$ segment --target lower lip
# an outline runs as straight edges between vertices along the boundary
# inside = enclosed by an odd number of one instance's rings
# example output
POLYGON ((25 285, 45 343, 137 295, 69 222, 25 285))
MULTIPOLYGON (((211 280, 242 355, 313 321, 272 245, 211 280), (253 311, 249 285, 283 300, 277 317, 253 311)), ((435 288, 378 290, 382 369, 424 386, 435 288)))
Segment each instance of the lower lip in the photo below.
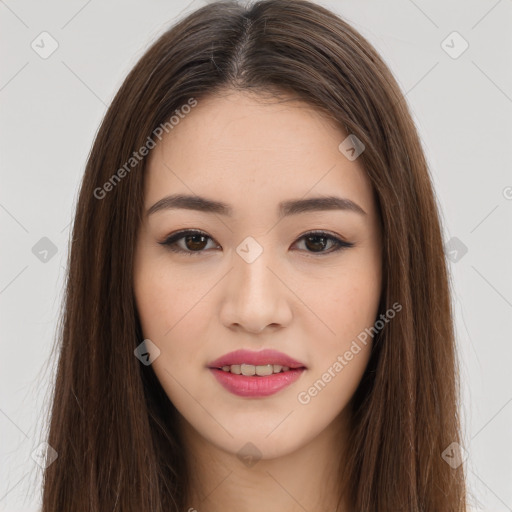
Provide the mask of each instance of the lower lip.
POLYGON ((211 367, 210 370, 221 385, 226 389, 235 395, 247 397, 263 397, 272 395, 295 382, 302 374, 305 368, 291 369, 288 371, 266 376, 247 376, 235 374, 211 367))

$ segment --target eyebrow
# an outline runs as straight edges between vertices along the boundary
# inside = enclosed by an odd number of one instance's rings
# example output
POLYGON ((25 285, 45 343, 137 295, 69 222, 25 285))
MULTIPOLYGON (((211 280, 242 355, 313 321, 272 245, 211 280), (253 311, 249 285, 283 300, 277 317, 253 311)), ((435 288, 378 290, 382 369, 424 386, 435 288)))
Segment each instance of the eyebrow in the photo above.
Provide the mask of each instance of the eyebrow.
MULTIPOLYGON (((351 211, 366 216, 366 212, 356 203, 349 199, 333 196, 324 196, 305 199, 288 200, 279 203, 278 208, 279 217, 289 216, 312 211, 337 210, 351 211)), ((151 206, 145 214, 148 216, 162 210, 173 209, 184 209, 200 211, 206 213, 212 213, 227 216, 232 216, 233 210, 230 205, 223 202, 211 200, 201 196, 193 195, 176 194, 164 197, 151 206)))

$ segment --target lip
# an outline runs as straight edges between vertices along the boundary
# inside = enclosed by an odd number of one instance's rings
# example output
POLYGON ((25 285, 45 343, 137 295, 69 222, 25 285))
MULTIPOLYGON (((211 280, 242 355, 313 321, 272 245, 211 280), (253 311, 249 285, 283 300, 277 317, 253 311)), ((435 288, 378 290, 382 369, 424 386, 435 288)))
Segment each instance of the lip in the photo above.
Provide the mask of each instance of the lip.
POLYGON ((283 353, 270 349, 266 349, 258 352, 243 350, 238 350, 224 355, 209 364, 208 367, 218 382, 228 391, 238 396, 255 398, 269 396, 274 394, 295 382, 307 368, 304 364, 283 353), (223 371, 222 367, 238 364, 262 365, 273 364, 290 367, 289 371, 263 376, 245 376, 223 371))
POLYGON ((289 369, 289 371, 265 376, 248 376, 233 374, 214 367, 209 369, 217 380, 225 389, 234 394, 240 396, 253 398, 270 396, 290 385, 298 379, 306 369, 304 368, 289 369))
POLYGON ((287 366, 291 369, 306 368, 306 365, 292 358, 286 354, 271 349, 267 349, 256 352, 242 349, 232 352, 226 354, 208 364, 208 368, 212 369, 216 368, 220 370, 223 366, 227 366, 240 364, 261 365, 274 364, 283 366, 287 366))

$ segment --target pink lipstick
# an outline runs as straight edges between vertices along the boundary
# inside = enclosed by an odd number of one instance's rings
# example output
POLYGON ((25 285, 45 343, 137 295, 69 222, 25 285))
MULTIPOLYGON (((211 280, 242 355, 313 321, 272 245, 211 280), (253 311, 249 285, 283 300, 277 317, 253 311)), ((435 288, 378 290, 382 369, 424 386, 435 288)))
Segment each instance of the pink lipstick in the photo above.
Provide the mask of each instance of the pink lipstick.
POLYGON ((300 377, 306 368, 304 364, 283 353, 270 349, 266 349, 258 352, 243 350, 238 350, 224 355, 208 364, 208 367, 220 384, 226 389, 235 395, 247 397, 262 397, 271 395, 290 385, 300 377))

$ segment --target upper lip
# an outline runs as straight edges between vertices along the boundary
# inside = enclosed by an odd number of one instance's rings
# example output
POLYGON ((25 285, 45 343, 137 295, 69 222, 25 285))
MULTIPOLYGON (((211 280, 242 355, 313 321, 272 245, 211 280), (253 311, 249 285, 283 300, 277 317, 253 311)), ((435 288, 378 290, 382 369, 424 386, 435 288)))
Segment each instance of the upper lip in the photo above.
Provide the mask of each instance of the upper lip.
POLYGON ((231 352, 224 355, 208 364, 208 368, 221 368, 225 366, 248 364, 256 366, 261 365, 270 365, 268 364, 286 366, 292 368, 305 368, 304 364, 296 360, 285 354, 275 350, 267 349, 256 352, 242 349, 231 352))

